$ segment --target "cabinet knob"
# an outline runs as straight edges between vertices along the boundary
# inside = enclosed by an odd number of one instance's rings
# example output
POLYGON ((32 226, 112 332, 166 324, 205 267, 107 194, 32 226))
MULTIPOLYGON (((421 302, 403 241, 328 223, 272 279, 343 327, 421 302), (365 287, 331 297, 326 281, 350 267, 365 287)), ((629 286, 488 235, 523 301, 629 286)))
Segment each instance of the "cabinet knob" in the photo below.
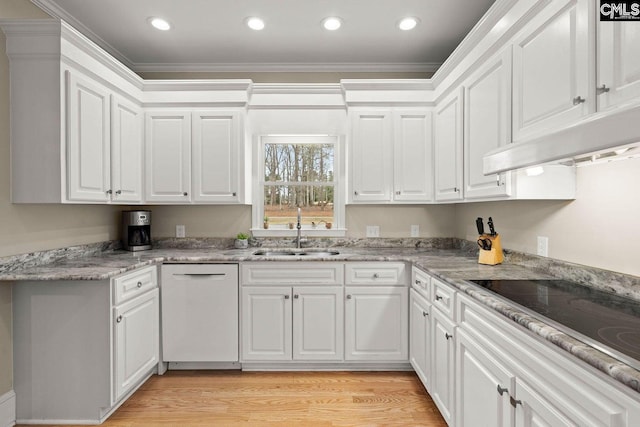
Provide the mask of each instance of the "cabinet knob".
POLYGON ((137 282, 137 287, 140 288, 142 287, 142 282, 140 281, 137 282))
POLYGON ((506 391, 508 394, 508 389, 506 388, 502 388, 498 383, 497 388, 498 393, 502 396, 506 391))
POLYGON ((610 90, 604 83, 602 86, 595 88, 597 89, 597 93, 598 95, 609 92, 610 90))
POLYGON ((298 294, 294 294, 294 299, 298 299, 299 297, 299 295, 298 294))
POLYGON ((573 99, 573 105, 577 105, 585 102, 586 100, 580 96, 578 96, 573 99))
POLYGON ((112 194, 112 190, 110 189, 106 191, 107 196, 108 195, 111 195, 112 194))
POLYGON ((233 196, 235 197, 237 194, 236 192, 233 192, 232 195, 233 196))
POLYGON ((120 315, 116 318, 116 322, 119 323, 122 321, 122 315, 120 315))
POLYGON ((425 311, 422 312, 423 316, 423 317, 427 317, 428 315, 429 314, 425 311))
POLYGON ((436 295, 435 297, 436 301, 437 299, 438 301, 443 299, 443 297, 439 295, 436 295))
POLYGON ((354 191, 354 195, 358 196, 356 195, 358 195, 358 191, 354 191))
POLYGON ((288 295, 284 295, 284 299, 288 299, 291 297, 288 295))
POLYGON ((518 405, 520 405, 522 404, 521 400, 517 400, 510 396, 510 400, 511 406, 515 407, 514 408, 518 405))
POLYGON ((416 279, 415 282, 416 285, 420 285, 422 282, 420 280, 416 279))
POLYGON ((352 295, 349 294, 345 297, 348 299, 352 299, 352 295))
POLYGON ((401 191, 396 191, 395 194, 397 195, 401 195, 401 191))
POLYGON ((187 192, 183 192, 183 196, 188 196, 188 193, 187 192))
POLYGON ((118 190, 114 193, 117 195, 123 194, 122 193, 122 191, 120 190, 118 190))
POLYGON ((451 334, 449 334, 445 332, 445 337, 448 341, 451 338, 453 338, 453 335, 451 334))
POLYGON ((457 187, 454 187, 454 192, 457 192, 455 193, 459 192, 459 189, 457 187))
POLYGON ((379 278, 379 274, 378 273, 374 273, 373 276, 374 280, 375 279, 379 278))

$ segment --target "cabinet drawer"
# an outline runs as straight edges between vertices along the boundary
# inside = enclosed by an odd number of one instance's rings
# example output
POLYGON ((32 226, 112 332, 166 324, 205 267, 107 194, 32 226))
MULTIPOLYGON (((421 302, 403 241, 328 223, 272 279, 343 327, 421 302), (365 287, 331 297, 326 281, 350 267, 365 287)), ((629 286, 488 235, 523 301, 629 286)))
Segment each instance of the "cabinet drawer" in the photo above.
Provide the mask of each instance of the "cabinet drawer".
POLYGON ((273 263, 267 262, 259 262, 257 263, 248 263, 242 264, 241 271, 241 281, 242 285, 281 285, 285 284, 296 285, 343 285, 344 266, 339 263, 311 262, 277 262, 273 263))
POLYGON ((347 285, 407 285, 407 280, 406 265, 403 263, 372 262, 370 263, 347 263, 345 269, 345 281, 347 285))
POLYGON ((419 293, 426 298, 430 298, 431 282, 431 276, 419 269, 413 266, 412 271, 412 275, 411 286, 419 293))
POLYGON ((454 319, 455 299, 455 291, 452 287, 437 279, 432 278, 432 295, 433 293, 432 302, 434 307, 436 307, 451 319, 454 319))
POLYGON ((154 266, 137 270, 117 277, 112 279, 113 287, 113 295, 114 305, 120 304, 146 292, 151 289, 157 287, 157 268, 154 266))

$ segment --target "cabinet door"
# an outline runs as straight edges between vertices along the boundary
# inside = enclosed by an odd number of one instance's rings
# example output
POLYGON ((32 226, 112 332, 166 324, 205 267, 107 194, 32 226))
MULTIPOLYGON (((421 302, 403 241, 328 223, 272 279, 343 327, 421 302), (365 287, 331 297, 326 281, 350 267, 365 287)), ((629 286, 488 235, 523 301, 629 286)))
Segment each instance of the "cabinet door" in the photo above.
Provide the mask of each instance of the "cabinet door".
POLYGON ((486 426, 505 427, 511 427, 513 423, 513 412, 510 402, 510 393, 515 393, 515 376, 484 349, 463 330, 457 328, 456 371, 456 425, 460 427, 475 427, 480 419, 486 426))
POLYGON ((111 187, 110 167, 110 94, 106 88, 95 82, 71 72, 67 71, 67 121, 68 125, 67 134, 67 200, 75 201, 107 202, 110 198, 111 187))
POLYGON ((430 354, 431 344, 430 340, 431 336, 430 305, 414 290, 410 290, 410 362, 419 377, 427 390, 430 390, 430 354))
POLYGON ((351 157, 349 162, 351 169, 351 201, 356 202, 387 202, 391 200, 392 176, 392 154, 393 156, 391 125, 391 112, 387 109, 356 111, 351 112, 351 157))
POLYGON ((463 180, 463 132, 462 87, 436 106, 434 117, 435 169, 435 197, 437 201, 461 200, 463 196, 462 190, 463 180))
POLYGON ((640 46, 640 25, 636 22, 598 22, 598 87, 597 91, 598 109, 602 110, 628 102, 637 102, 640 98, 640 55, 638 55, 638 46, 640 46))
POLYGON ((432 325, 433 329, 432 333, 431 374, 431 395, 442 415, 448 425, 456 425, 453 423, 454 411, 454 386, 455 350, 454 333, 455 325, 437 309, 432 309, 432 325))
POLYGON ((394 287, 378 286, 366 287, 346 287, 345 322, 345 360, 408 361, 408 292, 406 287, 394 287))
POLYGON ((507 196, 511 193, 510 172, 485 176, 483 172, 483 156, 488 152, 511 142, 511 50, 508 49, 483 65, 465 84, 464 111, 464 195, 466 199, 507 196))
POLYGON ((240 161, 239 151, 241 146, 243 131, 240 112, 235 111, 199 111, 192 114, 193 131, 193 180, 193 201, 203 203, 235 203, 240 201, 240 176, 244 166, 240 161))
POLYGON ((138 203, 142 201, 142 161, 143 136, 142 131, 143 115, 140 107, 118 95, 112 95, 111 100, 112 123, 111 138, 111 176, 112 200, 116 202, 138 203))
POLYGON ((572 421, 565 415, 549 400, 524 381, 517 377, 516 381, 517 397, 513 402, 515 406, 515 427, 522 427, 549 426, 558 427, 576 427, 586 425, 572 421))
POLYGON ((424 202, 433 200, 433 145, 432 116, 430 110, 419 109, 395 110, 393 115, 394 141, 394 189, 393 200, 405 202, 424 202))
POLYGON ((182 111, 161 111, 146 113, 145 138, 145 158, 146 162, 145 175, 145 200, 149 202, 172 202, 177 203, 190 201, 191 161, 191 138, 190 113, 182 111))
POLYGON ((592 96, 596 90, 590 82, 593 64, 589 51, 589 14, 590 0, 558 0, 552 2, 530 22, 523 32, 515 38, 513 45, 513 138, 516 142, 530 136, 546 132, 554 128, 566 127, 595 109, 595 101, 592 96))
POLYGON ((242 351, 243 359, 248 361, 285 360, 292 360, 292 316, 291 287, 250 287, 244 286, 242 290, 242 340, 243 346, 242 351))
POLYGON ((297 287, 293 289, 293 360, 342 360, 344 352, 344 326, 343 319, 344 297, 342 286, 328 287, 297 287))
POLYGON ((159 305, 158 288, 128 302, 114 308, 114 371, 113 404, 125 394, 151 371, 158 364, 159 344, 159 305))

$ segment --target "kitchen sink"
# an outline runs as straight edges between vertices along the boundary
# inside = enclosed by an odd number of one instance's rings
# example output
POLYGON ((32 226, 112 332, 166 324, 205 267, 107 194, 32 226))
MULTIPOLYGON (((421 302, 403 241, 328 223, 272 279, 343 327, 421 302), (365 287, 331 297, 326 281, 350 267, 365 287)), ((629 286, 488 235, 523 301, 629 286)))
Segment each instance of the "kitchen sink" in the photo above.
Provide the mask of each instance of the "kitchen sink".
POLYGON ((312 257, 326 257, 339 255, 341 253, 339 251, 327 250, 315 250, 311 249, 307 250, 303 249, 296 250, 293 249, 289 250, 258 250, 252 254, 256 256, 273 257, 293 257, 297 256, 312 257))

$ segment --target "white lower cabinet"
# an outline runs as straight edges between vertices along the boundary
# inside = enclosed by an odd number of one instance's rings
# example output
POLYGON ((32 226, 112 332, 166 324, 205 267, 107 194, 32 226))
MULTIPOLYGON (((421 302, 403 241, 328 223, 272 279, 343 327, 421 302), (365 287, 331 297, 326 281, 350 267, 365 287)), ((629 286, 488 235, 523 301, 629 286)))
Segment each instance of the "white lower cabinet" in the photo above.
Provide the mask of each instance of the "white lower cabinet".
POLYGON ((243 360, 251 361, 324 360, 343 360, 343 290, 342 286, 274 287, 245 286, 242 290, 243 314, 243 360))
POLYGON ((413 289, 410 289, 410 350, 409 357, 411 365, 427 390, 430 390, 431 369, 430 365, 431 357, 431 321, 430 316, 431 306, 424 298, 413 289))
POLYGON ((130 272, 109 280, 83 281, 25 281, 16 286, 13 293, 14 355, 14 388, 16 395, 16 423, 22 424, 100 424, 157 368, 159 339, 158 296, 156 266, 130 272), (128 286, 135 283, 132 291, 128 286))
POLYGON ((454 383, 455 377, 455 324, 437 309, 432 309, 432 328, 433 326, 431 341, 432 350, 431 371, 431 383, 430 392, 434 402, 449 425, 454 425, 455 392, 455 387, 454 383))

